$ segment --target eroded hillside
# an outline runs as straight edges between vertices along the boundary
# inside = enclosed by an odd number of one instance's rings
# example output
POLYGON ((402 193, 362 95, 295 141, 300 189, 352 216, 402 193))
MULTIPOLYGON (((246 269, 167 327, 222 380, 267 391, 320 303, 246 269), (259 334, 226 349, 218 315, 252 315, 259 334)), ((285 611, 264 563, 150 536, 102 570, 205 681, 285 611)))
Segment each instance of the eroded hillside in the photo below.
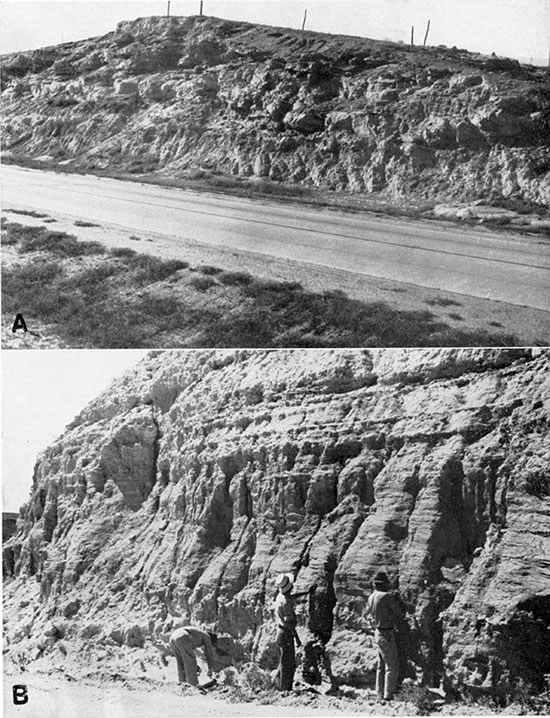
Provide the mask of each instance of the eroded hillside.
POLYGON ((248 178, 261 178, 319 188, 412 197, 498 200, 504 198, 548 205, 550 198, 550 89, 546 70, 521 65, 513 60, 477 55, 454 48, 411 48, 400 44, 256 25, 204 17, 153 17, 119 24, 115 32, 98 38, 3 57, 2 89, 3 148, 8 157, 39 157, 83 169, 141 173, 157 171, 172 178, 198 177, 205 172, 248 178))
POLYGON ((518 683, 539 688, 550 669, 550 493, 549 458, 550 354, 547 350, 488 349, 478 350, 155 352, 88 406, 37 460, 31 498, 21 511, 16 534, 4 547, 7 660, 20 667, 41 659, 47 666, 84 664, 94 672, 132 661, 146 671, 158 658, 152 644, 184 621, 200 622, 224 634, 225 648, 235 661, 252 659, 268 670, 276 663, 275 631, 270 609, 277 572, 293 571, 299 594, 299 628, 305 643, 305 668, 310 681, 318 680, 324 650, 339 683, 371 684, 377 651, 362 618, 373 574, 386 568, 408 612, 401 631, 402 673, 428 683, 444 678, 461 692, 503 694, 513 692, 518 683))

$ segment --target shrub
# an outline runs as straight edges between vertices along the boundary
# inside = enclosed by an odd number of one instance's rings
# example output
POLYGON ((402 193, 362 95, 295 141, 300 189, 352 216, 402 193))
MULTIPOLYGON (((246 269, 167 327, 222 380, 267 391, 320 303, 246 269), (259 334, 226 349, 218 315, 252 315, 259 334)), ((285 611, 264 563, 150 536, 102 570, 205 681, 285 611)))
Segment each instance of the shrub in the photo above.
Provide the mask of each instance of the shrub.
POLYGON ((414 704, 418 715, 430 715, 434 710, 434 697, 427 688, 411 684, 404 684, 399 691, 397 697, 401 700, 414 704))
POLYGON ((242 290, 245 295, 256 298, 268 296, 271 296, 271 300, 277 302, 278 306, 285 302, 294 302, 296 298, 296 293, 303 291, 301 284, 296 282, 279 282, 271 280, 252 280, 249 284, 244 286, 242 290))
POLYGON ((251 283, 253 279, 251 275, 245 272, 220 272, 219 279, 223 284, 231 286, 247 285, 251 283))
POLYGON ((115 257, 125 259, 132 259, 138 255, 136 251, 130 248, 124 247, 117 247, 110 250, 110 254, 115 257))
POLYGON ((435 306, 436 305, 444 307, 451 306, 462 306, 461 303, 449 298, 437 296, 437 297, 425 300, 425 303, 431 306, 435 306))
POLYGON ((67 58, 60 58, 53 63, 52 68, 54 72, 59 78, 64 79, 69 79, 77 76, 78 71, 74 64, 67 58))
POLYGON ((210 277, 195 277, 191 279, 190 284, 198 291, 204 292, 213 287, 217 285, 216 281, 210 277))
POLYGON ((197 268, 198 269, 196 270, 205 275, 215 275, 220 274, 223 270, 220 268, 209 265, 202 265, 197 268))
POLYGON ((47 230, 44 228, 31 228, 27 227, 18 232, 21 238, 20 250, 23 252, 46 251, 59 256, 66 257, 100 254, 105 252, 104 246, 97 242, 86 242, 77 240, 75 236, 66 234, 65 232, 47 230))
POLYGON ((0 240, 1 244, 6 246, 13 245, 17 244, 18 240, 15 235, 4 230, 2 231, 0 240))
POLYGON ((161 281, 178 271, 189 267, 188 263, 182 260, 163 260, 149 255, 136 253, 135 260, 131 265, 136 268, 136 279, 143 283, 161 281))
POLYGON ((48 216, 47 214, 41 213, 34 210, 24 210, 11 209, 7 210, 15 214, 18 214, 35 218, 47 218, 48 216))
POLYGON ((98 227, 102 226, 96 223, 83 220, 76 220, 74 223, 75 226, 84 228, 86 227, 90 228, 91 227, 98 227))

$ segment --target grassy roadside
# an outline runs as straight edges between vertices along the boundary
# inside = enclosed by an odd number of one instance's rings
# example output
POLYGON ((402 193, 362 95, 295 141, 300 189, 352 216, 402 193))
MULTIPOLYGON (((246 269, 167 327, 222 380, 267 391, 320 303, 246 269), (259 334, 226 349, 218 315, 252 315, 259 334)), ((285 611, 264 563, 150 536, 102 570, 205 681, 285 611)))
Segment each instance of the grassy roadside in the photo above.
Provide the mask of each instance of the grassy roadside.
MULTIPOLYGON (((116 169, 80 167, 75 163, 60 164, 52 160, 38 160, 25 156, 14 155, 3 158, 4 163, 34 169, 52 171, 67 174, 87 174, 91 172, 97 176, 164 187, 213 193, 250 199, 267 199, 273 201, 354 212, 439 222, 444 221, 471 228, 481 225, 495 232, 549 236, 549 228, 526 225, 515 225, 506 217, 479 220, 475 219, 442 218, 431 214, 438 201, 423 199, 391 198, 375 194, 364 195, 345 192, 333 192, 260 178, 251 179, 237 176, 229 176, 213 170, 199 168, 187 171, 183 176, 176 178, 160 174, 143 162, 136 160, 116 169)), ((547 207, 516 199, 500 199, 490 202, 494 207, 512 210, 524 215, 531 214, 548 217, 549 211, 547 207)))
POLYGON ((71 346, 109 348, 126 347, 313 347, 493 346, 519 345, 517 338, 509 334, 482 330, 459 330, 438 319, 431 311, 399 311, 382 302, 365 302, 350 298, 340 291, 309 292, 298 283, 260 279, 245 272, 223 270, 211 265, 190 266, 182 260, 164 260, 126 248, 108 249, 98 242, 79 241, 75 236, 43 227, 26 227, 14 222, 3 222, 2 242, 16 257, 2 269, 3 311, 12 314, 23 312, 28 324, 32 317, 55 326, 60 338, 71 346))

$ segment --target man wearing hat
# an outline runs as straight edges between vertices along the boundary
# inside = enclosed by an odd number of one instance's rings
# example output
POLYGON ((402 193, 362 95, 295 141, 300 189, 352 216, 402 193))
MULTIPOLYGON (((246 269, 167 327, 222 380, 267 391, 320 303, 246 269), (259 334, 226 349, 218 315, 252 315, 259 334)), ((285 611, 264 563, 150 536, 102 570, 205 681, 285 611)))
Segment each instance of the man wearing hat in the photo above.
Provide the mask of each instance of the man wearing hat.
POLYGON ((278 591, 274 605, 274 611, 277 628, 277 644, 279 648, 279 690, 284 691, 292 691, 294 675, 296 668, 295 646, 294 641, 299 647, 301 643, 296 631, 296 619, 293 599, 291 595, 294 581, 292 574, 280 574, 275 581, 278 591))
POLYGON ((396 690, 398 678, 399 664, 395 635, 395 629, 400 617, 400 612, 396 600, 389 591, 390 586, 388 576, 383 572, 379 572, 373 579, 374 592, 369 596, 367 603, 367 609, 373 617, 375 628, 375 639, 378 649, 378 661, 376 677, 376 690, 380 698, 384 700, 391 700, 396 690))

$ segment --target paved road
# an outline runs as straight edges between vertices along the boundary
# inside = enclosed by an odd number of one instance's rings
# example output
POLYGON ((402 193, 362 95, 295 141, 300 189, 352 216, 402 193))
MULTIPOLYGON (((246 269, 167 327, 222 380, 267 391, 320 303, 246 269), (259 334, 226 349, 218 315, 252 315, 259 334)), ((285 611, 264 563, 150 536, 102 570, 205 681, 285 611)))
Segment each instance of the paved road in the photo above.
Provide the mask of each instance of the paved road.
POLYGON ((90 176, 67 175, 9 166, 2 167, 3 207, 30 207, 48 212, 58 212, 100 223, 117 224, 136 231, 153 231, 170 237, 176 246, 182 236, 203 243, 330 267, 358 274, 383 278, 546 310, 550 310, 550 243, 536 238, 510 237, 439 224, 349 214, 159 187, 90 176))

